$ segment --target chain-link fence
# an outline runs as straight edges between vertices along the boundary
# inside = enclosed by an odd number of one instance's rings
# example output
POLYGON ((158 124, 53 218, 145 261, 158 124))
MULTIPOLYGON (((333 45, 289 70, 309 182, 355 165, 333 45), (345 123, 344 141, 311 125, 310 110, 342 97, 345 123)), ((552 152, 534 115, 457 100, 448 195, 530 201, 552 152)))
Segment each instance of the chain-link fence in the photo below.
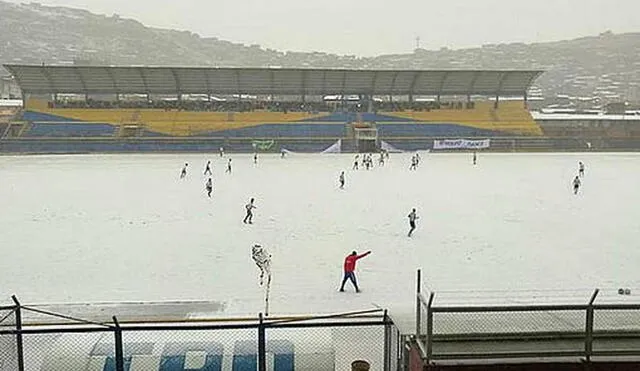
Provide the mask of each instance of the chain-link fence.
POLYGON ((367 363, 371 370, 398 371, 401 363, 400 333, 384 311, 375 310, 328 316, 317 316, 286 318, 262 318, 227 320, 222 319, 200 320, 132 322, 120 323, 116 317, 105 323, 92 322, 17 303, 14 307, 0 308, 0 371, 84 371, 89 370, 112 371, 126 371, 231 370, 235 371, 342 370, 350 369, 353 362, 367 363))
POLYGON ((14 331, 16 327, 16 307, 0 307, 0 371, 13 371, 19 369, 18 361, 17 336, 11 331, 14 331))

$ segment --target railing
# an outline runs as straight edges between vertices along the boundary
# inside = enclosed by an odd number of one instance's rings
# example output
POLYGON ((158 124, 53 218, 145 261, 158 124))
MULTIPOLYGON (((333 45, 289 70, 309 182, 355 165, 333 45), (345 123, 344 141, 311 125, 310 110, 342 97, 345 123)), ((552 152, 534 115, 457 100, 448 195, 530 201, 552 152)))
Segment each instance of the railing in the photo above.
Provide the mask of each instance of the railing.
POLYGON ((424 362, 429 363, 435 362, 527 359, 531 360, 550 359, 561 360, 572 359, 590 363, 594 357, 640 357, 640 304, 595 304, 600 291, 596 289, 588 300, 581 304, 507 305, 435 305, 436 292, 423 293, 419 283, 416 298, 416 345, 424 362))
POLYGON ((401 366, 401 353, 400 334, 384 310, 372 310, 331 315, 283 318, 271 318, 260 315, 256 318, 149 322, 124 322, 113 316, 109 322, 96 322, 79 319, 30 306, 22 305, 14 296, 15 306, 0 307, 0 371, 40 371, 108 370, 120 371, 131 370, 152 370, 169 371, 193 369, 220 370, 342 370, 350 368, 351 362, 364 359, 375 370, 398 371, 401 366), (24 320, 25 313, 30 319, 28 324, 24 320))

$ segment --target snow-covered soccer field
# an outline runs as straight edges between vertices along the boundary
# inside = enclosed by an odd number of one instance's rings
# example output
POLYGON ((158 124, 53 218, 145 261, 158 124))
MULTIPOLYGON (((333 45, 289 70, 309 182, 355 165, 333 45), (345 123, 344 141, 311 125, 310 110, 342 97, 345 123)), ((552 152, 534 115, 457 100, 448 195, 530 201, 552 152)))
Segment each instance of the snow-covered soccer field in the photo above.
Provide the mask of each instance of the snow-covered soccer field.
POLYGON ((121 301, 209 300, 226 302, 228 314, 254 314, 262 310, 262 291, 258 284, 258 271, 251 258, 251 246, 257 241, 272 252, 273 282, 271 292, 272 314, 342 311, 367 308, 373 305, 413 310, 416 268, 422 268, 426 286, 436 291, 467 290, 496 290, 508 294, 512 290, 572 290, 639 286, 640 238, 640 154, 480 154, 478 166, 471 165, 471 154, 424 154, 418 171, 408 171, 411 154, 393 154, 386 165, 370 170, 351 171, 354 155, 290 155, 283 160, 277 155, 261 155, 257 167, 249 155, 233 155, 233 174, 225 174, 226 158, 212 155, 113 155, 0 157, 0 294, 7 303, 13 293, 26 303, 121 301), (374 252, 358 262, 357 274, 363 293, 355 294, 349 285, 346 293, 338 293, 344 256, 353 250, 374 252), (203 170, 207 158, 214 164, 214 191, 212 200, 205 195, 203 170), (587 165, 581 193, 574 197, 570 185, 581 159, 587 165), (244 205, 254 196, 257 208, 253 225, 243 225, 244 205), (407 239, 408 213, 415 207, 420 217, 414 236, 407 239), (179 181, 179 172, 185 161, 191 165, 187 179, 179 181), (346 169, 346 189, 338 189, 338 174, 346 169))

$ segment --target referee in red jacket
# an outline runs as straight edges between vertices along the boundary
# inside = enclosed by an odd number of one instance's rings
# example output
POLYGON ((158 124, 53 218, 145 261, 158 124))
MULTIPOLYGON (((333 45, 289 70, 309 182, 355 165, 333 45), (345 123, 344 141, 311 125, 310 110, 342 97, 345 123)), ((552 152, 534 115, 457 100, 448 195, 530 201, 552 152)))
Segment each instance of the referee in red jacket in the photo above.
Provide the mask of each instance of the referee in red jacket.
POLYGON ((371 253, 371 251, 367 251, 365 254, 358 255, 356 251, 354 251, 344 259, 344 277, 341 285, 340 292, 344 292, 344 287, 347 281, 350 280, 354 286, 356 290, 356 292, 360 292, 355 275, 355 269, 357 260, 361 259, 361 258, 365 257, 371 253))

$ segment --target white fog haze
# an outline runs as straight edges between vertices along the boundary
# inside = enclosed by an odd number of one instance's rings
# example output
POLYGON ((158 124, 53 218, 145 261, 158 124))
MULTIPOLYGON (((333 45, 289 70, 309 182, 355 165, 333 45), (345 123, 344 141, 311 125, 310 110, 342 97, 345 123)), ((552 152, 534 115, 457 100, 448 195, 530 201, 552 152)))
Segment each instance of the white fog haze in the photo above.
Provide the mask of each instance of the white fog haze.
POLYGON ((486 0, 482 1, 454 0, 443 2, 432 2, 420 0, 404 0, 391 2, 386 0, 316 1, 282 0, 269 1, 255 0, 220 1, 198 0, 177 1, 159 0, 40 0, 42 5, 75 7, 107 15, 118 14, 123 17, 136 19, 148 26, 188 30, 206 37, 212 37, 286 51, 315 51, 363 56, 411 52, 417 45, 416 38, 420 36, 420 46, 427 49, 471 47, 489 43, 538 42, 567 39, 597 34, 609 30, 617 33, 638 31, 640 4, 637 0, 567 0, 538 2, 515 0, 486 0))

